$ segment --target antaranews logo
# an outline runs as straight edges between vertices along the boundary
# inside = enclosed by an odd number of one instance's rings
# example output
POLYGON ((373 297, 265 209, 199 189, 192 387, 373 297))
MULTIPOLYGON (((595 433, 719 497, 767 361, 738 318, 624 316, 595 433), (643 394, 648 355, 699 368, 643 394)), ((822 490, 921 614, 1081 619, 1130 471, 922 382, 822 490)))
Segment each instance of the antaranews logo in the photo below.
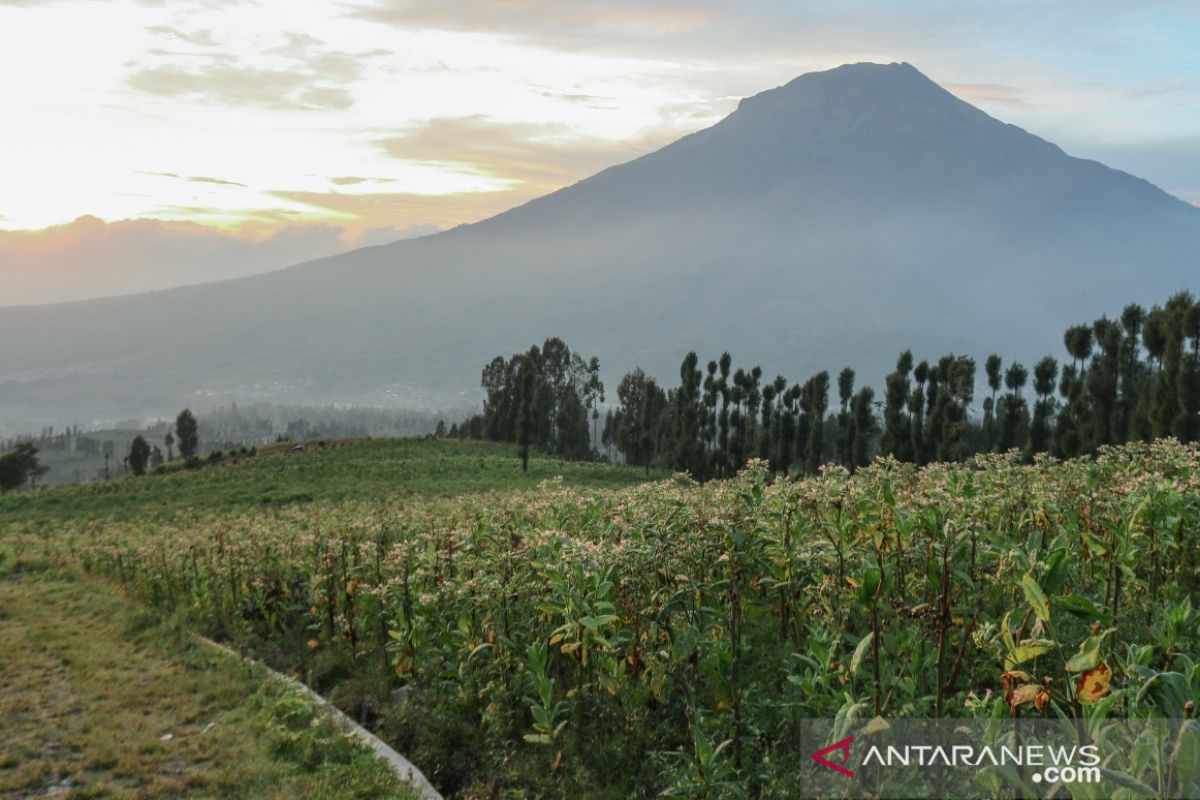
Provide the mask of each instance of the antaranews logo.
POLYGON ((844 766, 850 762, 850 746, 854 741, 854 737, 848 737, 842 740, 817 751, 812 754, 812 759, 826 767, 853 779, 855 773, 844 766), (825 758, 836 751, 842 754, 841 763, 835 763, 825 758))
POLYGON ((877 720, 804 720, 801 740, 812 761, 800 772, 797 797, 827 798, 873 796, 880 798, 945 798, 949 800, 992 797, 1039 798, 1074 796, 1113 796, 1129 790, 1148 796, 1200 799, 1199 785, 1173 747, 1159 760, 1133 757, 1155 743, 1182 741, 1179 727, 1183 720, 1108 721, 1104 727, 1088 726, 1084 720, 1007 719, 919 719, 877 720))

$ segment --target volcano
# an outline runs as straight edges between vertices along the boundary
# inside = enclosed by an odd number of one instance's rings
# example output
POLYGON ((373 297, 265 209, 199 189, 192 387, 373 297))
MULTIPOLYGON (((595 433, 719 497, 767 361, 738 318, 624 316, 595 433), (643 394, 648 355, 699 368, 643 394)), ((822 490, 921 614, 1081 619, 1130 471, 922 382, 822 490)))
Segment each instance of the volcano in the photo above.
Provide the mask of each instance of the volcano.
POLYGON ((730 350, 737 364, 796 379, 849 365, 876 388, 905 347, 922 359, 952 352, 983 357, 992 351, 1030 363, 1045 353, 1060 354, 1063 328, 1134 302, 1154 303, 1181 289, 1197 289, 1200 210, 1131 175, 1076 157, 955 97, 908 64, 854 64, 804 76, 744 100, 719 124, 492 218, 427 237, 317 260, 265 275, 153 293, 66 304, 0 309, 0 413, 8 423, 52 424, 175 412, 185 404, 258 399, 435 407, 478 398, 480 370, 487 361, 558 335, 579 352, 600 356, 608 382, 637 365, 673 385, 683 354, 695 349, 703 361, 730 350))

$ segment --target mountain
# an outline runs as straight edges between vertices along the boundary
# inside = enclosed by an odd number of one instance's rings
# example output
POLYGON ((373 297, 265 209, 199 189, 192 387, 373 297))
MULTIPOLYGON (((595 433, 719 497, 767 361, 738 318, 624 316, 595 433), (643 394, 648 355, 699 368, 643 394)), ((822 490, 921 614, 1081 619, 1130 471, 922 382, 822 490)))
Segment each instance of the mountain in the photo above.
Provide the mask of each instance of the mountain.
POLYGON ((511 354, 555 334, 583 353, 600 355, 610 381, 637 364, 673 384, 682 355, 694 348, 704 361, 729 349, 736 361, 795 379, 849 365, 877 389, 902 348, 928 358, 952 351, 982 357, 993 351, 1026 361, 1060 350, 1066 325, 1118 312, 1127 301, 1158 302, 1180 288, 1199 288, 1192 260, 1200 243, 1200 211, 1133 176, 1075 157, 952 96, 908 64, 856 64, 811 74, 744 100, 721 122, 662 149, 484 221, 423 238, 316 260, 270 274, 162 292, 53 306, 0 309, 0 416, 14 420, 64 423, 254 398, 431 406, 477 396, 480 368, 495 354, 511 354))

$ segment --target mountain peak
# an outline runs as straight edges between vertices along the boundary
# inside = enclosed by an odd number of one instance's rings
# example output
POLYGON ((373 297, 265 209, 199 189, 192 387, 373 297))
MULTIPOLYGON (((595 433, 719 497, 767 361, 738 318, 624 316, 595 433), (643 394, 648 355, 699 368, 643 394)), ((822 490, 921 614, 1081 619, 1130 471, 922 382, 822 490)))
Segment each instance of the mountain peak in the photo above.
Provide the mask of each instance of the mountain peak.
POLYGON ((879 63, 871 62, 858 62, 845 64, 826 70, 802 74, 783 85, 743 99, 738 106, 739 111, 746 106, 780 100, 801 93, 822 92, 843 92, 855 89, 874 89, 896 91, 906 87, 930 87, 941 90, 938 86, 914 66, 906 62, 879 63))
POLYGON ((967 158, 1016 149, 1025 151, 1046 149, 1048 143, 999 121, 947 91, 909 63, 882 64, 865 62, 804 74, 783 85, 744 99, 733 113, 716 127, 742 141, 761 148, 769 143, 793 153, 803 150, 826 157, 836 152, 848 158, 918 158, 935 150, 954 151, 967 158))

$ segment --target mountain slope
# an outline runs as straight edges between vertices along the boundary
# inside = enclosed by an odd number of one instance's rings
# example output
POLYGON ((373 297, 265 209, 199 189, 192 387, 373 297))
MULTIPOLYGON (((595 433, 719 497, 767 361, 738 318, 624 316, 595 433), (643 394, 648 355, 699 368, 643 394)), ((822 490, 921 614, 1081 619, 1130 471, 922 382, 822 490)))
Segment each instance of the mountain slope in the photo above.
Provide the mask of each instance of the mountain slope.
POLYGON ((705 360, 728 348, 736 358, 794 378, 850 364, 875 385, 905 346, 926 357, 954 351, 1029 359, 1060 349, 1061 330, 1069 323, 1116 311, 1129 300, 1159 301, 1179 288, 1197 288, 1191 258, 1200 242, 1200 212, 1140 179, 1064 153, 1052 144, 992 118, 952 96, 908 65, 857 64, 805 76, 745 100, 724 121, 653 153, 481 222, 426 238, 358 251, 243 280, 93 302, 0 311, 0 408, 13 418, 58 422, 162 411, 214 399, 286 396, 293 401, 438 403, 474 395, 483 362, 553 335, 603 360, 610 380, 637 364, 672 382, 683 353, 695 348, 705 360))

